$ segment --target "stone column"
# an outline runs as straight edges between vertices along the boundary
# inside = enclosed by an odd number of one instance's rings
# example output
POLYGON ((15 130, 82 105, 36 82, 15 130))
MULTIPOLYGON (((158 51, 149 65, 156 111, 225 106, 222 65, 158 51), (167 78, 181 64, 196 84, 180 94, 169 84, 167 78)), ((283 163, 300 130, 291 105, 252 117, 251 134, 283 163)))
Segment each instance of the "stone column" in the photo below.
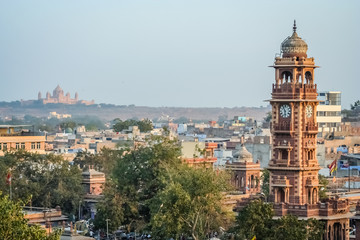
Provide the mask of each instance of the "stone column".
POLYGON ((356 207, 355 222, 356 233, 355 231, 356 238, 354 239, 359 240, 360 240, 360 201, 358 201, 356 207))

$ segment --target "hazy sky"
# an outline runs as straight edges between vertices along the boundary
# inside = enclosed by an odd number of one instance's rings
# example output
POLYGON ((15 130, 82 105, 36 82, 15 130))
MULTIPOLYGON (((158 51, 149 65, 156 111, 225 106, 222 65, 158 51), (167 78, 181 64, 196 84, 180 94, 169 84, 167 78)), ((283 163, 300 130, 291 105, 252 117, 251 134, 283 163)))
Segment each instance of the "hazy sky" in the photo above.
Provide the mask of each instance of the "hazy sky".
POLYGON ((322 67, 315 72, 315 80, 320 90, 341 90, 343 108, 360 98, 360 0, 346 1, 315 0, 307 1, 201 0, 141 0, 113 1, 71 0, 45 1, 29 0, 0 0, 0 78, 2 85, 0 89, 0 101, 9 101, 23 99, 36 99, 38 91, 45 95, 46 91, 52 91, 58 84, 73 97, 77 90, 81 99, 94 99, 96 103, 130 104, 150 106, 225 107, 268 105, 262 101, 270 98, 271 86, 274 81, 274 70, 267 66, 272 65, 276 53, 280 53, 280 44, 292 31, 293 20, 297 19, 298 33, 309 45, 308 56, 315 57, 316 64, 322 67))

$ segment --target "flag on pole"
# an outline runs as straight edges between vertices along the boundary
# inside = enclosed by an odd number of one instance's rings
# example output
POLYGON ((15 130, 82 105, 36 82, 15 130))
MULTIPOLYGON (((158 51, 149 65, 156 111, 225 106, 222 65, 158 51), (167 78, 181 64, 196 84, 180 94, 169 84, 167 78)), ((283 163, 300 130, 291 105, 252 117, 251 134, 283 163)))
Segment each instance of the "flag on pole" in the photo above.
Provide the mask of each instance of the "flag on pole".
POLYGON ((12 181, 11 176, 11 172, 8 172, 6 182, 7 184, 11 184, 11 179, 12 181))
POLYGON ((329 166, 330 174, 331 174, 335 171, 337 170, 337 160, 335 159, 329 166))
POLYGON ((335 164, 331 170, 330 168, 330 172, 332 175, 333 172, 337 170, 337 164, 335 164))
POLYGON ((255 236, 250 240, 256 240, 256 236, 255 236))

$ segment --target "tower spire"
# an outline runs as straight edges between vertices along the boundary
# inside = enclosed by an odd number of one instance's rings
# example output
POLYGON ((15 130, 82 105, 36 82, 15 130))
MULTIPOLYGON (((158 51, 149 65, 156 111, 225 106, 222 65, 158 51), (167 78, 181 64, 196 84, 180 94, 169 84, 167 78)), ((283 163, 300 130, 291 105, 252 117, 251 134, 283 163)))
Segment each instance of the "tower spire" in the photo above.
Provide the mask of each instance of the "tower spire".
POLYGON ((293 30, 295 34, 297 28, 296 25, 296 20, 294 20, 293 30))

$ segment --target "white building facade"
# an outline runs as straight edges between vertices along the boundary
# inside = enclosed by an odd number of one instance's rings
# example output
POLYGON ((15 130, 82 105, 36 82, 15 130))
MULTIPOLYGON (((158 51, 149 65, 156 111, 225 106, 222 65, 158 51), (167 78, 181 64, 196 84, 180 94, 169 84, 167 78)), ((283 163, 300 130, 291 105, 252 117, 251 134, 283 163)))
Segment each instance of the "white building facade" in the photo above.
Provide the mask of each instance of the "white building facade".
POLYGON ((317 108, 317 120, 319 128, 319 137, 324 137, 324 134, 331 132, 336 131, 341 124, 341 92, 337 91, 327 91, 325 92, 319 92, 318 99, 320 102, 317 108))

